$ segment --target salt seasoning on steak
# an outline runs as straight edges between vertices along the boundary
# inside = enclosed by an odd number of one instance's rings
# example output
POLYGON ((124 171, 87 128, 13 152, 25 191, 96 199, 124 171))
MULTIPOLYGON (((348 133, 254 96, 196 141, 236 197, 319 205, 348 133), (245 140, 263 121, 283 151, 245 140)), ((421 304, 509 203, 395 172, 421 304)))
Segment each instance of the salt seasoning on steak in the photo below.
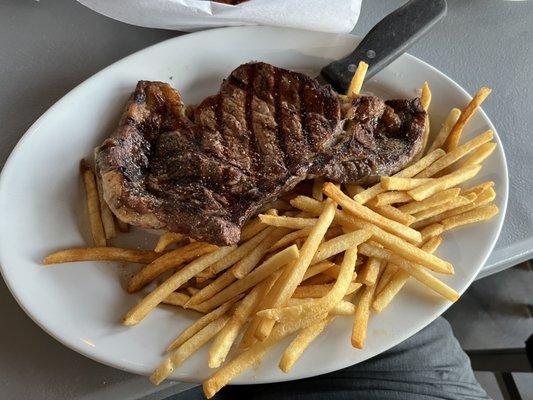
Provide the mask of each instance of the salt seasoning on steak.
POLYGON ((206 99, 195 109, 193 119, 189 118, 178 92, 165 83, 140 81, 130 99, 117 129, 96 151, 97 171, 102 182, 105 199, 118 218, 133 225, 184 233, 196 239, 218 244, 233 244, 239 241, 240 229, 246 220, 265 204, 285 193, 304 179, 316 177, 343 183, 359 183, 396 172, 408 164, 420 149, 425 115, 418 99, 384 101, 374 96, 362 96, 344 103, 335 92, 306 75, 279 68, 263 63, 249 63, 236 68, 223 83, 219 93, 206 99))

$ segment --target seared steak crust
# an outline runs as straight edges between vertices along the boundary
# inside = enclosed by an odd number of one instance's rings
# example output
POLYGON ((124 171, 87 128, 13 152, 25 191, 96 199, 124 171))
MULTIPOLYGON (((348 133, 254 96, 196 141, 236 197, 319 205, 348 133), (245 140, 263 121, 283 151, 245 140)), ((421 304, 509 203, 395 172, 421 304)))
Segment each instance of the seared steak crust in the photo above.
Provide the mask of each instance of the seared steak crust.
POLYGON ((102 181, 105 199, 119 218, 134 225, 185 233, 196 239, 218 244, 232 244, 238 241, 242 224, 260 208, 306 178, 319 176, 342 183, 359 182, 395 172, 407 164, 419 150, 423 131, 425 114, 418 100, 398 100, 385 102, 377 97, 364 96, 342 104, 337 94, 308 76, 262 63, 251 63, 239 66, 223 83, 219 93, 204 100, 189 117, 178 93, 165 83, 140 81, 132 95, 117 129, 96 151, 97 172, 102 181))

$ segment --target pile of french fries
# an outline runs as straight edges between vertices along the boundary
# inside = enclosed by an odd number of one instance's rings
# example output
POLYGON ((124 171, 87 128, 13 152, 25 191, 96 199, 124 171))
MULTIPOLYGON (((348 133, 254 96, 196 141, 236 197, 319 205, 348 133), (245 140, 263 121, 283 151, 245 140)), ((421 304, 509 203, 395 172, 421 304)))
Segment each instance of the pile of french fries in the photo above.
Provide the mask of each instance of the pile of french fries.
MULTIPOLYGON (((123 318, 123 325, 133 326, 139 323, 159 305, 164 304, 196 311, 204 315, 178 335, 167 347, 168 355, 152 374, 151 381, 158 385, 201 347, 209 342, 208 367, 217 369, 203 384, 205 395, 210 398, 235 377, 260 361, 270 348, 289 335, 296 335, 279 360, 279 368, 288 373, 308 346, 338 316, 348 316, 354 320, 350 343, 356 348, 364 348, 370 314, 382 312, 411 278, 451 302, 459 299, 459 294, 436 276, 454 274, 453 265, 433 254, 441 244, 443 233, 457 227, 489 219, 499 212, 492 202, 496 195, 493 182, 488 181, 472 187, 458 187, 479 174, 483 162, 494 150, 493 133, 489 130, 459 145, 462 130, 491 89, 482 88, 463 111, 453 108, 432 143, 420 159, 401 171, 369 187, 350 185, 344 187, 316 179, 311 186, 303 186, 273 203, 262 213, 245 224, 239 245, 221 247, 191 240, 177 233, 164 233, 153 251, 107 247, 107 242, 116 235, 114 217, 101 196, 92 170, 84 161, 80 164, 87 195, 88 211, 95 247, 68 249, 46 256, 44 264, 91 260, 121 261, 145 264, 128 282, 128 293, 142 292, 155 285, 123 318)), ((366 69, 363 62, 358 68, 347 96, 358 96, 366 69)), ((421 97, 422 106, 427 110, 431 100, 429 85, 424 84, 421 97)), ((128 227, 121 223, 119 230, 126 231, 128 227)), ((424 136, 429 135, 429 123, 424 136)))

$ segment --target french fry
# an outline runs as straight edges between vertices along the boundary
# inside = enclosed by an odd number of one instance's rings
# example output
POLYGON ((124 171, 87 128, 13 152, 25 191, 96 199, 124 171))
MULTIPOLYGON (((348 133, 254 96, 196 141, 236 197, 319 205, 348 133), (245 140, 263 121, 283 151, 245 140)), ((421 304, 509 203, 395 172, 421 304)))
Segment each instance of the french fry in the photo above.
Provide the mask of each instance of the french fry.
POLYGON ((165 298, 162 302, 162 303, 175 306, 179 306, 182 307, 190 298, 191 297, 186 294, 177 292, 173 292, 165 298))
POLYGON ((433 181, 422 185, 408 191, 408 194, 415 200, 420 201, 429 197, 442 190, 446 190, 470 179, 477 175, 481 168, 479 164, 465 167, 436 179, 433 181))
POLYGON ((491 143, 486 143, 480 146, 461 166, 462 167, 471 165, 480 164, 487 158, 491 155, 497 146, 497 143, 489 142, 491 143))
POLYGON ((461 115, 456 123, 453 127, 445 143, 446 150, 450 151, 456 148, 460 140, 461 135, 464 128, 467 123, 475 113, 477 109, 488 96, 492 90, 487 87, 482 87, 476 94, 466 107, 462 112, 461 115))
POLYGON ((461 189, 461 194, 464 195, 471 193, 474 193, 478 195, 490 188, 493 188, 495 182, 491 181, 486 181, 482 183, 469 188, 467 188, 461 189))
POLYGON ((115 222, 113 214, 110 209, 108 205, 105 201, 103 197, 101 185, 97 181, 97 186, 101 217, 102 223, 104 230, 106 240, 114 238, 116 235, 115 222))
POLYGON ((332 277, 329 275, 324 273, 320 273, 320 274, 314 276, 305 281, 302 282, 302 285, 315 285, 331 283, 332 281, 336 279, 337 278, 332 277))
POLYGON ((325 328, 335 317, 330 316, 309 326, 309 327, 302 329, 300 332, 287 347, 282 356, 279 363, 279 368, 287 374, 296 362, 311 343, 325 328))
POLYGON ((415 222, 416 218, 390 205, 384 205, 386 206, 375 207, 369 206, 369 208, 385 217, 395 221, 403 225, 408 226, 415 222))
POLYGON ((419 186, 433 181, 433 179, 429 178, 407 178, 399 177, 391 176, 393 177, 383 176, 381 179, 381 185, 385 190, 389 190, 406 191, 415 188, 419 186))
POLYGON ((241 242, 245 242, 249 240, 254 237, 269 226, 264 223, 258 218, 254 218, 246 223, 243 227, 241 231, 241 236, 240 238, 241 242))
POLYGON ((438 173, 451 165, 466 155, 480 147, 481 145, 485 144, 493 139, 493 130, 488 130, 483 133, 450 151, 445 155, 437 160, 423 171, 416 175, 416 177, 421 179, 433 177, 438 173))
POLYGON ((408 214, 414 214, 425 210, 429 208, 437 206, 448 202, 452 200, 458 196, 461 190, 462 189, 456 188, 451 188, 435 194, 421 201, 412 201, 399 207, 398 206, 398 210, 408 214))
POLYGON ((178 367, 196 351, 204 345, 216 335, 225 325, 229 319, 229 316, 222 316, 217 319, 206 326, 195 335, 188 340, 181 346, 175 350, 172 354, 157 367, 150 377, 151 382, 158 385, 164 380, 178 367))
POLYGON ((310 266, 306 271, 302 279, 302 281, 304 281, 325 271, 336 265, 334 263, 327 260, 326 260, 310 266))
POLYGON ((216 294, 220 292, 234 282, 236 279, 232 271, 228 270, 223 273, 208 285, 203 288, 197 293, 185 304, 185 309, 191 306, 200 304, 211 298, 216 294))
POLYGON ((418 243, 421 241, 421 237, 420 233, 395 221, 388 219, 353 200, 340 191, 336 186, 329 182, 324 184, 323 190, 326 195, 341 205, 346 210, 360 218, 373 224, 387 231, 412 242, 418 243))
POLYGON ((263 257, 267 254, 270 247, 284 236, 290 232, 287 228, 278 228, 270 227, 265 230, 269 233, 262 241, 243 258, 234 265, 231 270, 234 276, 238 279, 244 278, 249 272, 253 270, 263 257))
POLYGON ((399 203, 403 203, 412 201, 412 198, 406 192, 396 191, 389 191, 387 192, 381 193, 376 196, 374 200, 376 201, 371 204, 374 206, 380 207, 392 204, 399 203))
MULTIPOLYGON (((268 228, 261 231, 257 234, 238 246, 234 251, 205 270, 206 276, 212 277, 232 266, 246 257, 251 253, 270 235, 275 231, 275 228, 268 227, 268 228)), ((259 255, 262 251, 261 249, 254 252, 255 256, 259 255)))
POLYGON ((312 197, 317 200, 319 201, 323 201, 322 186, 324 182, 322 178, 315 178, 313 181, 312 193, 312 197))
POLYGON ((406 271, 417 280, 448 300, 454 302, 459 298, 459 294, 454 290, 428 272, 421 266, 404 260, 398 257, 386 249, 382 249, 372 245, 365 243, 360 246, 360 252, 366 256, 380 258, 386 261, 393 263, 406 271))
POLYGON ((121 221, 120 219, 116 218, 116 220, 117 226, 120 232, 125 233, 129 232, 130 228, 130 225, 125 222, 121 221))
POLYGON ((428 110, 431 102, 432 96, 432 94, 428 83, 429 82, 425 81, 422 87, 420 101, 422 106, 427 113, 428 110))
POLYGON ((189 294, 190 295, 192 296, 200 291, 200 289, 190 286, 186 288, 186 290, 189 294))
MULTIPOLYGON (((323 297, 329 293, 333 287, 333 284, 329 284, 313 285, 302 285, 297 287, 294 292, 292 298, 319 298, 323 297)), ((362 285, 359 283, 351 282, 346 292, 346 295, 352 294, 358 290, 362 285)))
MULTIPOLYGON (((410 277, 409 273, 404 270, 398 270, 381 291, 379 291, 372 304, 372 308, 377 312, 381 312, 392 300, 401 289, 410 277)), ((437 236, 428 240, 422 247, 423 250, 433 254, 442 242, 442 237, 437 236)))
POLYGON ((461 111, 457 108, 453 108, 449 113, 446 119, 438 133, 434 139, 428 150, 430 152, 438 148, 442 148, 451 131, 453 127, 457 122, 461 115, 461 111))
POLYGON ((349 196, 353 198, 354 197, 365 190, 362 186, 353 184, 346 184, 345 187, 346 192, 349 196))
POLYGON ((292 209, 288 203, 284 200, 282 195, 282 198, 277 199, 271 202, 266 204, 257 211, 259 213, 265 213, 273 215, 277 215, 277 212, 286 211, 288 211, 292 209))
POLYGON ((256 314, 260 316, 277 321, 291 319, 309 318, 314 315, 323 314, 328 313, 346 294, 349 287, 352 282, 352 278, 355 270, 355 265, 357 257, 357 249, 355 246, 346 250, 338 277, 331 289, 325 296, 320 299, 315 301, 311 301, 304 305, 274 308, 263 310, 256 314))
POLYGON ((438 223, 434 223, 434 224, 429 225, 422 229, 421 231, 423 242, 431 238, 439 235, 444 231, 444 227, 442 224, 438 223))
POLYGON ((198 258, 185 266, 176 272, 153 291, 145 297, 124 316, 123 325, 134 325, 138 323, 148 315, 152 309, 156 307, 159 303, 171 293, 197 274, 202 271, 210 265, 227 255, 236 247, 234 246, 224 246, 211 253, 206 254, 198 258))
MULTIPOLYGON (((443 156, 446 153, 441 149, 436 149, 425 156, 410 166, 392 176, 397 177, 403 177, 408 178, 413 177, 439 158, 443 156)), ((385 191, 381 185, 381 183, 378 183, 373 186, 358 194, 353 199, 361 204, 364 204, 381 193, 385 191)))
POLYGON ((184 237, 185 236, 179 233, 169 232, 167 232, 162 235, 161 235, 155 248, 154 251, 159 253, 164 251, 169 245, 180 242, 184 237))
POLYGON ((321 244, 318 248, 311 262, 311 265, 316 264, 359 244, 367 240, 371 237, 371 233, 365 230, 359 230, 344 234, 329 240, 321 244))
POLYGON ((382 262, 378 259, 370 257, 364 265, 362 269, 359 273, 356 281, 363 284, 367 286, 372 286, 376 284, 380 270, 382 267, 382 262))
POLYGON ((241 328, 263 297, 266 291, 268 291, 274 282, 274 275, 271 276, 253 288, 236 307, 230 319, 214 339, 209 349, 208 367, 212 368, 217 368, 224 362, 241 328))
POLYGON ((393 264, 389 263, 387 263, 381 275, 378 280, 375 293, 380 293, 381 291, 396 273, 400 268, 393 264))
POLYGON ((282 216, 272 216, 260 214, 258 217, 264 223, 268 225, 279 227, 283 227, 293 229, 301 229, 307 227, 311 227, 315 225, 318 219, 314 218, 305 218, 282 216))
MULTIPOLYGON (((337 206, 334 202, 328 199, 324 202, 325 204, 324 208, 312 230, 301 248, 300 255, 293 268, 286 268, 282 274, 268 294, 268 301, 267 305, 270 309, 284 306, 302 280, 303 277, 313 258, 315 253, 319 246, 321 241, 330 225, 333 220, 337 206)), ((263 319, 259 325, 255 333, 257 338, 264 341, 269 335, 274 325, 274 320, 270 319, 263 319)))
POLYGON ((164 254, 158 253, 159 257, 143 268, 132 277, 128 283, 127 289, 130 294, 141 289, 165 272, 180 266, 199 257, 217 250, 217 246, 200 242, 194 242, 164 254))
POLYGON ((498 214, 499 210, 497 206, 493 204, 489 204, 491 205, 482 206, 463 213, 445 219, 441 222, 444 227, 445 232, 446 231, 463 225, 470 224, 482 221, 487 220, 498 214))
MULTIPOLYGON (((376 288, 376 285, 369 285, 364 287, 356 306, 352 330, 351 341, 353 347, 363 349, 367 334, 368 323, 370 315, 370 306, 372 302, 376 288)), ((381 267, 379 264, 378 273, 379 274, 381 267)))
POLYGON ((235 299, 234 299, 223 304, 219 307, 198 319, 179 334, 167 347, 166 351, 172 351, 178 348, 209 324, 218 319, 228 312, 235 304, 235 299))
MULTIPOLYGON (((496 194, 492 187, 490 187, 479 194, 475 200, 463 206, 459 207, 449 210, 437 215, 421 221, 413 223, 413 227, 420 228, 426 227, 430 225, 436 223, 440 223, 444 219, 449 218, 487 204, 494 200, 496 194)), ((467 196, 476 192, 465 192, 467 196)))
MULTIPOLYGON (((331 309, 329 315, 353 315, 355 312, 355 306, 352 302, 345 300, 341 300, 331 309)), ((287 302, 287 306, 292 306, 301 305, 306 303, 310 301, 314 301, 316 298, 292 298, 287 302)))
POLYGON ((268 249, 268 252, 271 252, 287 246, 293 243, 298 239, 307 237, 311 231, 312 227, 307 227, 290 233, 281 238, 268 249))
POLYGON ((351 81, 347 92, 347 96, 354 97, 360 93, 368 67, 368 64, 362 61, 360 61, 357 68, 351 81))
POLYGON ((271 335, 264 341, 255 343, 247 350, 243 352, 213 373, 208 379, 203 382, 203 386, 204 394, 208 399, 212 397, 224 386, 241 373, 259 362, 270 348, 289 335, 316 322, 316 321, 324 318, 324 316, 318 316, 312 320, 300 320, 293 323, 279 324, 273 329, 271 335))
POLYGON ((44 265, 56 264, 69 262, 88 261, 114 261, 138 263, 148 264, 162 255, 159 254, 152 251, 146 250, 128 249, 112 247, 90 247, 88 248, 75 248, 58 251, 46 256, 43 261, 44 265))
MULTIPOLYGON (((371 232, 373 240, 376 241, 385 247, 395 252, 400 256, 406 259, 425 266, 437 272, 448 273, 454 269, 450 263, 423 251, 419 248, 384 230, 372 224, 357 218, 340 210, 336 210, 334 221, 339 224, 350 229, 365 229, 371 232)), ((323 211, 324 205, 316 200, 303 196, 298 196, 291 201, 291 204, 298 209, 303 209, 316 215, 323 211)))
POLYGON ((477 194, 471 193, 465 196, 459 196, 447 203, 441 204, 437 206, 433 207, 427 209, 414 214, 417 222, 421 221, 442 213, 449 210, 460 207, 473 202, 477 198, 477 194))
POLYGON ((82 176, 85 188, 87 200, 87 208, 90 224, 92 234, 95 245, 99 247, 106 247, 106 239, 103 225, 101 217, 99 200, 95 176, 89 164, 83 159, 80 162, 80 172, 82 176))
MULTIPOLYGON (((299 253, 295 245, 293 245, 274 255, 268 259, 242 279, 236 281, 201 304, 208 308, 213 308, 221 304, 254 286, 282 267, 297 259, 299 255, 299 253)), ((193 303, 193 298, 191 298, 191 303, 193 303)))

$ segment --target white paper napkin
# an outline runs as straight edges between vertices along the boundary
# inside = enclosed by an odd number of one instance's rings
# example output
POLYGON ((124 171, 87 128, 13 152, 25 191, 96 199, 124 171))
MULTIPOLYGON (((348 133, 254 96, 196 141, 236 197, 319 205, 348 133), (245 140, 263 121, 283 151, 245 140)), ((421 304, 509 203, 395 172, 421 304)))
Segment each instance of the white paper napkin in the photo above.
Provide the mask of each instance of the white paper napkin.
POLYGON ((114 19, 131 24, 148 27, 188 31, 224 26, 249 25, 264 25, 288 27, 327 32, 344 33, 350 32, 356 24, 360 12, 361 0, 250 0, 235 6, 202 0, 77 0, 81 3, 95 11, 114 19))

